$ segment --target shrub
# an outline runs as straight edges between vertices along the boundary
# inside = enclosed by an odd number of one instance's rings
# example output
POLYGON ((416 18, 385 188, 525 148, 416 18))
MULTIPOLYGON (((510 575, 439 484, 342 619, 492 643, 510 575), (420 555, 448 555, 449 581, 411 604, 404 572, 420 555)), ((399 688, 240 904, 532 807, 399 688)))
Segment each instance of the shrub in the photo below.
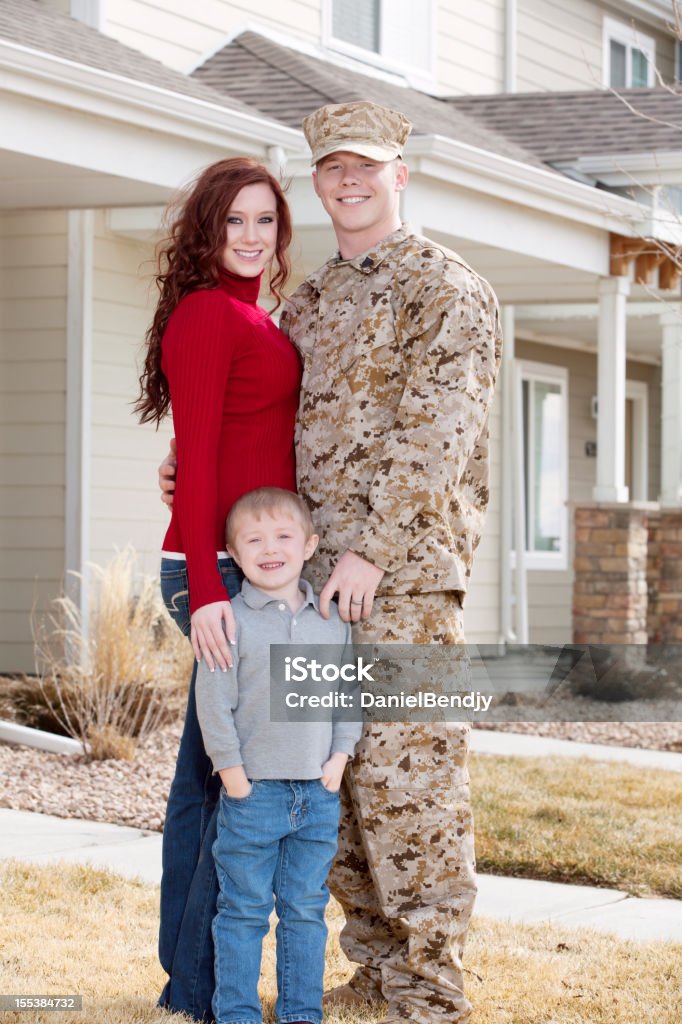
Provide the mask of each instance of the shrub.
POLYGON ((39 621, 34 612, 33 626, 37 679, 28 703, 40 703, 64 733, 78 739, 91 759, 134 756, 135 741, 181 715, 192 664, 191 647, 166 614, 155 579, 137 573, 135 551, 128 546, 103 567, 94 564, 89 567, 89 606, 86 626, 76 602, 64 592, 53 600, 47 613, 39 621))

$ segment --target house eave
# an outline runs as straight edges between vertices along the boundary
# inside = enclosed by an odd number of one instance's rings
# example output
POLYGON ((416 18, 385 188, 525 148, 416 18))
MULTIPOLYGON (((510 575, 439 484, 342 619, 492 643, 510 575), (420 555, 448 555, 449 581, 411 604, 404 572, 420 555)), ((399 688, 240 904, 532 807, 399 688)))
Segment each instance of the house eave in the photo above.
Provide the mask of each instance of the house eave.
POLYGON ((651 234, 651 211, 635 201, 600 190, 551 171, 502 156, 461 142, 436 135, 411 138, 406 150, 406 160, 413 171, 426 170, 448 180, 473 187, 511 201, 581 223, 632 236, 651 234))
POLYGON ((2 75, 2 92, 73 109, 86 113, 206 143, 224 143, 227 136, 246 153, 265 156, 269 146, 281 146, 286 150, 301 151, 302 133, 263 117, 118 75, 0 39, 0 71, 2 75))
POLYGON ((580 157, 574 160, 558 162, 554 164, 557 169, 576 172, 599 181, 606 185, 624 187, 641 186, 647 188, 663 184, 682 184, 682 150, 630 153, 617 153, 580 157))

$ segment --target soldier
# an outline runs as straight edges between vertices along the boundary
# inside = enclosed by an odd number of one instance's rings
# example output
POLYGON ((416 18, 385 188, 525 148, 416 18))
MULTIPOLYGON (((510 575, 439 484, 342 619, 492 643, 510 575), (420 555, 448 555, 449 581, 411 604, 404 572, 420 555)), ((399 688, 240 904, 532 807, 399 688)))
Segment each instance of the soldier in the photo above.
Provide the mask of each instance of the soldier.
MULTIPOLYGON (((303 377, 296 436, 298 488, 310 506, 323 538, 310 570, 324 609, 336 593, 342 618, 353 621, 356 643, 463 644, 462 606, 488 500, 487 422, 500 358, 501 343, 497 305, 492 289, 458 255, 400 225, 399 198, 409 178, 401 153, 412 126, 403 115, 365 101, 321 107, 303 122, 312 153, 314 188, 333 223, 340 251, 297 289, 280 324, 302 355, 303 377)), ((472 1009, 463 992, 461 957, 475 896, 473 829, 466 767, 470 727, 454 723, 368 723, 343 790, 339 850, 328 883, 347 916, 340 942, 348 958, 359 965, 350 982, 327 996, 346 1004, 384 998, 388 1004, 387 1022, 465 1022, 472 1009)))

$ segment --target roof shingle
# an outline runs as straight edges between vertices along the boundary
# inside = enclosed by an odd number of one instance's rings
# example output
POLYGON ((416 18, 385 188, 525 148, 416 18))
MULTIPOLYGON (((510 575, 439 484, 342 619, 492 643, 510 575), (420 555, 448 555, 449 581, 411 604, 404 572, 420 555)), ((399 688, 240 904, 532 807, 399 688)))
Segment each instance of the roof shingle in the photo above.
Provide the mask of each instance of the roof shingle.
POLYGON ((521 162, 540 164, 533 153, 445 102, 420 91, 398 85, 336 65, 280 45, 254 32, 248 31, 241 34, 193 72, 193 76, 218 91, 229 93, 290 127, 300 128, 303 118, 322 105, 368 99, 385 106, 400 110, 413 122, 415 134, 437 134, 449 137, 521 162))
POLYGON ((682 91, 661 87, 640 89, 529 93, 449 98, 449 105, 533 152, 546 163, 567 163, 581 157, 615 154, 660 152, 682 150, 682 91))
POLYGON ((152 86, 222 106, 259 116, 259 112, 250 108, 242 101, 226 94, 225 90, 216 92, 202 82, 168 68, 161 63, 73 18, 47 7, 38 0, 0 0, 0 38, 16 44, 152 86))

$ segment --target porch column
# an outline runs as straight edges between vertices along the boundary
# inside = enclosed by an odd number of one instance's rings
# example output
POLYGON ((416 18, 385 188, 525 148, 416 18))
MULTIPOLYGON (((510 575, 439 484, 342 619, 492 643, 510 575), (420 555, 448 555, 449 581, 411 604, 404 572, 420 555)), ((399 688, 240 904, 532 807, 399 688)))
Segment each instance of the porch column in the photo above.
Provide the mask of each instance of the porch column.
POLYGON ((665 312, 659 318, 662 329, 662 406, 661 431, 661 482, 660 503, 665 506, 682 506, 682 312, 678 309, 665 312))
POLYGON ((90 210, 70 210, 68 218, 67 370, 66 391, 65 590, 80 608, 84 634, 87 632, 88 596, 86 565, 89 554, 90 489, 91 375, 93 247, 94 241, 94 212, 90 210))
POLYGON ((596 484, 593 490, 593 500, 597 502, 628 502, 628 489, 624 484, 625 462, 626 339, 626 305, 630 287, 629 280, 623 276, 600 279, 599 290, 597 464, 596 484))

